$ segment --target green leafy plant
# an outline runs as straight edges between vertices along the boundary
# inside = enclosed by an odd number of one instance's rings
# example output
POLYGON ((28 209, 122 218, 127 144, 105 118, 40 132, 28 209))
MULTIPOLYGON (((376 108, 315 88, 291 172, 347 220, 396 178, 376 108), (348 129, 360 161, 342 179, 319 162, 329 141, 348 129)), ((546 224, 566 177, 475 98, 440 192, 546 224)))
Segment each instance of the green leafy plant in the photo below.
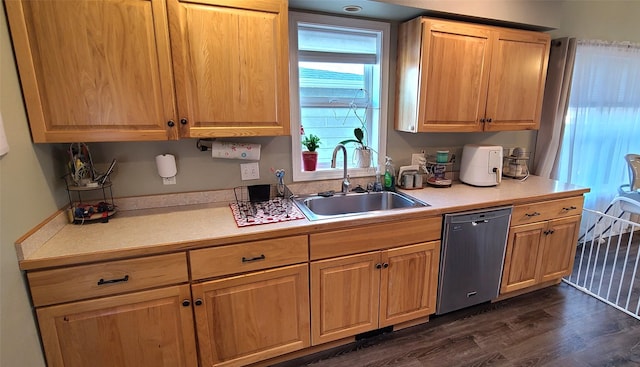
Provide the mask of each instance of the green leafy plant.
POLYGON ((355 127, 354 132, 355 139, 347 139, 340 142, 340 144, 355 143, 359 145, 359 148, 364 149, 369 149, 366 145, 364 141, 364 138, 365 134, 363 129, 361 128, 356 128, 355 127))
MULTIPOLYGON (((367 124, 367 112, 369 108, 369 97, 368 92, 364 89, 360 89, 355 92, 354 98, 346 105, 347 109, 347 113, 343 119, 343 125, 352 114, 359 122, 361 127, 357 127, 353 130, 355 139, 346 139, 340 142, 340 144, 355 143, 358 149, 365 150, 371 149, 367 145, 366 141, 367 131, 366 132, 367 124), (362 92, 365 102, 358 105, 358 97, 362 92)), ((362 98, 360 98, 361 102, 362 98)))
POLYGON ((306 147, 308 151, 313 152, 320 146, 320 138, 313 134, 308 135, 310 136, 305 136, 301 143, 306 147))

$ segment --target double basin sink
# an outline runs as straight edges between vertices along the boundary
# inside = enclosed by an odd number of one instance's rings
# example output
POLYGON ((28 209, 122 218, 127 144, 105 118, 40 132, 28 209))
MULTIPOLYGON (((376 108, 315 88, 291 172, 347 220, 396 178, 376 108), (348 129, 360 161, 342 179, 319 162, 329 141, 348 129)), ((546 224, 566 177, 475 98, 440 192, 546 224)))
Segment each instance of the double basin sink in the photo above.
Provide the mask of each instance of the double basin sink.
POLYGON ((384 192, 346 193, 321 193, 317 195, 310 195, 294 196, 293 199, 298 208, 302 211, 309 220, 315 220, 370 213, 374 213, 385 212, 400 209, 425 207, 430 205, 417 199, 405 194, 397 192, 383 191, 384 192))

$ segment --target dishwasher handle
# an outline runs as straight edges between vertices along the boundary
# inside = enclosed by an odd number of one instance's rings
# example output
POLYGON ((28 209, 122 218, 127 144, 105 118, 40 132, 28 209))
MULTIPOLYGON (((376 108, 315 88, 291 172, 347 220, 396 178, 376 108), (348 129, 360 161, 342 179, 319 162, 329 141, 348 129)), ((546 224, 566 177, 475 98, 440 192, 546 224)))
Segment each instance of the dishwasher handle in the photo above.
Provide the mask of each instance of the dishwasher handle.
POLYGON ((485 219, 483 220, 473 221, 470 223, 474 226, 479 225, 477 224, 482 224, 489 223, 489 220, 485 219))

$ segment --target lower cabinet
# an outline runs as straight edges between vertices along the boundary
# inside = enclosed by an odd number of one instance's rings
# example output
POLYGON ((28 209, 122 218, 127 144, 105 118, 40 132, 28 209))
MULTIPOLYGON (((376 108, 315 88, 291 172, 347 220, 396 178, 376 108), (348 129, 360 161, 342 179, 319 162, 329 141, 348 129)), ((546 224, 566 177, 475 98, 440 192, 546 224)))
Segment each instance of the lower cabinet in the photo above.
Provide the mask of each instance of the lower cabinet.
POLYGON ((189 285, 181 285, 121 295, 44 307, 36 309, 42 341, 49 367, 111 367, 115 366, 132 367, 197 367, 196 346, 189 285))
POLYGON ((379 328, 427 316, 435 312, 440 244, 439 240, 424 243, 377 251, 316 261, 311 262, 311 290, 312 344, 315 345, 336 340, 379 328))
POLYGON ((301 264, 192 284, 192 290, 201 366, 243 366, 304 348, 310 345, 308 269, 308 264, 301 264))
POLYGON ((558 280, 572 272, 581 218, 580 211, 582 207, 582 197, 527 206, 515 207, 511 222, 517 224, 511 226, 507 245, 500 293, 504 294, 538 285, 550 281, 558 280), (524 224, 527 220, 532 223, 524 224))

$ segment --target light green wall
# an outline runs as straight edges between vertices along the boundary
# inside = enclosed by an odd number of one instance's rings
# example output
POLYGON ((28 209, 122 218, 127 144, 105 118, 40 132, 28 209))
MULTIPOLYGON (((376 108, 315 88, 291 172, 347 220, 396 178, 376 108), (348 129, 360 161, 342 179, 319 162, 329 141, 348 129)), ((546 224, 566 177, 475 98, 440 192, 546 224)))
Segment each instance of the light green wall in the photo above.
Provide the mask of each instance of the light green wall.
POLYGON ((0 109, 10 149, 9 153, 0 159, 0 362, 0 366, 36 367, 44 365, 33 317, 22 275, 19 270, 13 243, 20 237, 51 215, 65 202, 64 191, 59 189, 53 168, 56 164, 52 155, 53 145, 41 145, 35 146, 31 142, 5 17, 3 8, 0 17, 0 109))
MULTIPOLYGON (((22 275, 17 266, 13 242, 66 204, 66 194, 59 178, 64 172, 63 165, 65 144, 32 144, 30 137, 8 33, 5 15, 3 8, 0 17, 0 108, 11 150, 0 162, 0 366, 39 367, 44 365, 34 321, 22 275)), ((107 165, 113 157, 120 161, 113 176, 115 196, 130 196, 159 193, 204 190, 231 187, 240 184, 238 161, 213 160, 208 154, 196 151, 194 139, 174 142, 120 143, 89 144, 97 164, 107 165), (177 186, 163 186, 156 172, 154 156, 163 153, 176 154, 178 167, 177 186)), ((564 3, 561 28, 551 33, 555 37, 568 35, 590 38, 640 42, 640 33, 636 32, 634 15, 640 14, 640 2, 626 1, 571 1, 564 3)), ((412 134, 395 132, 391 127, 388 133, 388 151, 398 164, 407 164, 410 153, 431 147, 454 146, 480 142, 510 146, 531 146, 535 140, 535 132, 459 134, 412 134)), ((290 137, 249 139, 245 140, 262 144, 261 177, 269 180, 271 167, 291 170, 290 137)), ((393 120, 393 106, 390 107, 390 124, 393 120)), ((390 97, 395 85, 392 80, 390 97)))

